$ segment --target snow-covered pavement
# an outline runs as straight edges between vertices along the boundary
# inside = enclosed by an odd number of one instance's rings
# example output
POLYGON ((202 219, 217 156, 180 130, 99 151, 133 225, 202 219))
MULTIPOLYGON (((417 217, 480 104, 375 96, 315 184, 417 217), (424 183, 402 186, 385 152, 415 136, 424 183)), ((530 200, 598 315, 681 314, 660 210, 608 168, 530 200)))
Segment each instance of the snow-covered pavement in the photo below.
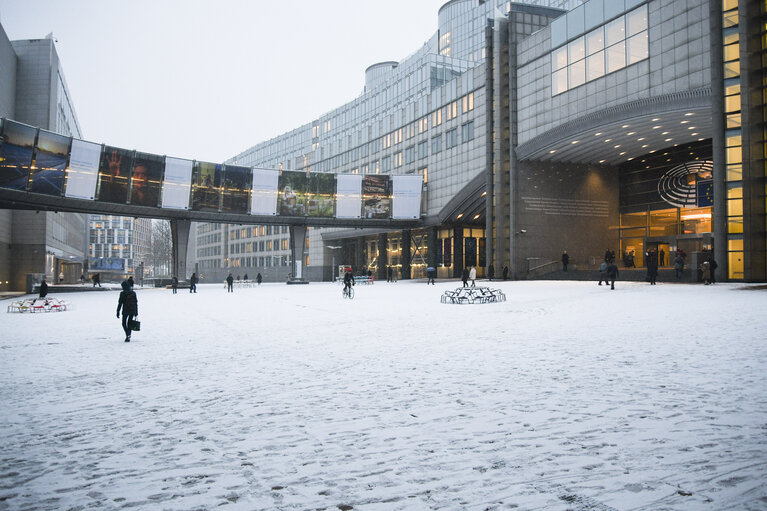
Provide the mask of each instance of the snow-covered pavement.
POLYGON ((767 292, 733 284, 707 286, 618 282, 615 291, 586 282, 492 282, 507 294, 507 302, 481 305, 441 305, 439 295, 461 283, 398 282, 356 287, 355 300, 341 299, 341 286, 324 282, 298 286, 268 284, 227 294, 223 285, 201 285, 198 292, 138 289, 141 330, 126 344, 115 312, 118 292, 63 294, 75 307, 66 313, 16 314, 0 312, 0 509, 267 509, 390 510, 394 509, 643 510, 765 510, 767 499, 767 292))

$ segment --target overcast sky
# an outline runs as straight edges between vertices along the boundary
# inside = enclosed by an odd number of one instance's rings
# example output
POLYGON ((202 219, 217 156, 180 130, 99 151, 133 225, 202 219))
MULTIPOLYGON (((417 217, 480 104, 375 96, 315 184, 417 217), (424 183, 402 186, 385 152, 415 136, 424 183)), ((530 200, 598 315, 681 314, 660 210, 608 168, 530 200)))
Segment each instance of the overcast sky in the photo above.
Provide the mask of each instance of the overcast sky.
POLYGON ((10 40, 42 38, 52 31, 85 140, 153 153, 216 162, 225 160, 255 144, 296 128, 357 97, 363 91, 365 67, 384 60, 401 60, 422 46, 438 29, 438 9, 448 0, 208 0, 67 0, 1 0, 0 20, 10 40))

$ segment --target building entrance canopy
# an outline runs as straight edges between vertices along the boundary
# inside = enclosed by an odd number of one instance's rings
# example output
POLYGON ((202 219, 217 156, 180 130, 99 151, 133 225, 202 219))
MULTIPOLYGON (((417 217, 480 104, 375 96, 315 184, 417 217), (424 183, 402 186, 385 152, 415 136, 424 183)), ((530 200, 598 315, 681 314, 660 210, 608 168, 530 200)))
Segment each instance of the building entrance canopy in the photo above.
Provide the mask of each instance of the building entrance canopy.
POLYGON ((421 223, 422 176, 357 175, 262 169, 173 158, 98 144, 63 136, 7 119, 2 119, 0 146, 0 206, 7 208, 72 211, 158 218, 178 218, 210 222, 329 226, 412 226, 421 223))

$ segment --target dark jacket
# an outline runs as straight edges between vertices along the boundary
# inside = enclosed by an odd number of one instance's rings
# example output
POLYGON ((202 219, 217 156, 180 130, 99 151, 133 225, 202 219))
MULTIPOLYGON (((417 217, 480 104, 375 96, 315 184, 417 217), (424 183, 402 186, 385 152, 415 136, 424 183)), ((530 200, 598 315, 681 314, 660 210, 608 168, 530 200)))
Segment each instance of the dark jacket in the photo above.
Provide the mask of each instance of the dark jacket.
POLYGON ((39 296, 42 298, 46 296, 48 291, 48 287, 47 283, 43 280, 40 285, 39 290, 39 296))
POLYGON ((619 273, 618 268, 614 263, 610 263, 607 267, 606 272, 607 278, 611 280, 615 280, 618 276, 619 273))
POLYGON ((129 315, 138 316, 138 310, 137 297, 135 291, 132 290, 128 282, 124 281, 122 284, 123 291, 121 291, 118 302, 117 311, 118 317, 122 308, 123 315, 129 315))
POLYGON ((232 284, 234 279, 230 273, 226 279, 227 283, 231 285, 232 284))

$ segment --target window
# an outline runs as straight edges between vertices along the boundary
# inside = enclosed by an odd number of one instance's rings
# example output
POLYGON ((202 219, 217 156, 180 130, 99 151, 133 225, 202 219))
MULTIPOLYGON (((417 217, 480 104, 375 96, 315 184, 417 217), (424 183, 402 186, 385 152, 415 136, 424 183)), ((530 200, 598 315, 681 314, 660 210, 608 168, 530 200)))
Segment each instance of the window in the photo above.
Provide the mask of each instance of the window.
POLYGON ((418 144, 418 157, 419 159, 426 158, 428 155, 428 141, 423 141, 418 144))
POLYGON ((474 121, 469 122, 462 125, 462 131, 461 136, 462 142, 466 142, 474 139, 474 121))
POLYGON ((393 155, 394 164, 394 168, 398 168, 402 166, 403 156, 402 152, 401 151, 397 152, 393 155))
POLYGON ((410 146, 405 149, 404 159, 404 163, 407 164, 413 163, 415 159, 415 146, 410 146))
POLYGON ((448 149, 455 147, 457 144, 457 129, 453 129, 449 130, 445 133, 445 148, 448 149))
POLYGON ((437 126, 442 124, 442 109, 439 109, 433 113, 432 116, 432 126, 437 126))
POLYGON ((432 154, 436 154, 442 151, 442 140, 441 135, 436 135, 438 136, 433 137, 431 141, 432 143, 432 154))
POLYGON ((383 172, 387 172, 391 170, 391 157, 387 156, 381 159, 381 169, 383 172))

